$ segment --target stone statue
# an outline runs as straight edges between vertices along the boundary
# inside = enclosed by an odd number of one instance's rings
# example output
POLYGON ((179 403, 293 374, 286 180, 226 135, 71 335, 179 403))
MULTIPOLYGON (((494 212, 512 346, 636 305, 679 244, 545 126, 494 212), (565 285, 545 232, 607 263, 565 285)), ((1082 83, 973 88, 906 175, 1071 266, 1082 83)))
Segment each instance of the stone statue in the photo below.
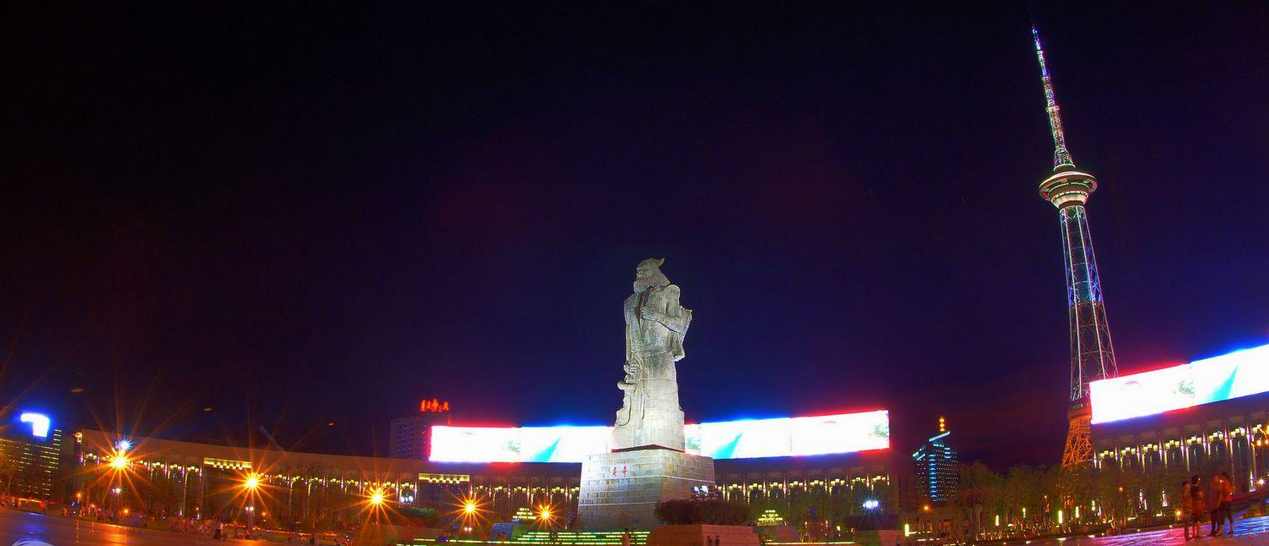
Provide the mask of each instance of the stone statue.
POLYGON ((693 313, 679 304, 680 288, 671 283, 659 268, 665 259, 647 259, 638 264, 633 294, 624 301, 626 351, 625 358, 625 378, 617 385, 623 392, 623 407, 617 413, 614 434, 614 448, 619 450, 647 446, 658 446, 680 451, 684 450, 684 416, 679 404, 675 362, 684 357, 683 341, 693 313))
MULTIPOLYGON (((664 259, 647 259, 638 264, 633 294, 624 301, 625 331, 625 376, 618 384, 624 399, 622 408, 617 412, 614 433, 614 449, 610 452, 590 454, 582 463, 577 519, 586 530, 651 529, 659 523, 655 515, 657 504, 670 500, 691 498, 695 490, 716 488, 714 461, 710 458, 684 452, 684 414, 680 407, 675 365, 684 355, 684 339, 693 313, 680 305, 680 290, 659 270, 664 259)), ((668 545, 678 539, 665 538, 668 545)))

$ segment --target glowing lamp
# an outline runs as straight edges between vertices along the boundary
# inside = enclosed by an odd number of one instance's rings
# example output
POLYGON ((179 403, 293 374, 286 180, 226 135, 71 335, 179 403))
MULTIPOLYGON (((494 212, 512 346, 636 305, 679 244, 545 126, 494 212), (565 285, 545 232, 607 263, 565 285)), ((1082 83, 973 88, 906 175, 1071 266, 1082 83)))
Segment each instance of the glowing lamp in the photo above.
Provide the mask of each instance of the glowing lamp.
POLYGON ((465 515, 470 516, 474 514, 477 510, 477 506, 475 502, 471 500, 464 502, 463 511, 465 515))
POLYGON ((126 456, 122 455, 116 455, 109 461, 109 466, 116 470, 123 470, 128 467, 129 461, 126 456))
POLYGON ((255 474, 250 474, 244 482, 244 487, 249 490, 254 490, 258 488, 260 484, 259 476, 255 474))
POLYGON ((370 498, 370 504, 377 506, 384 504, 385 499, 384 493, 380 490, 375 490, 372 494, 370 498))

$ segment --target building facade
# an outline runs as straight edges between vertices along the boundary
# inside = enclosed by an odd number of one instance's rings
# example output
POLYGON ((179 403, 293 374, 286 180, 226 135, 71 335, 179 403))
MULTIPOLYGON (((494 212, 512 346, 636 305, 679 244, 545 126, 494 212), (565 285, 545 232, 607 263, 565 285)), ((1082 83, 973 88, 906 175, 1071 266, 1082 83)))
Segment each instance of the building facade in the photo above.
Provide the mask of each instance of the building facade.
POLYGON ((41 501, 51 500, 61 496, 63 431, 55 428, 46 429, 42 435, 32 434, 30 428, 19 426, 0 430, 0 484, 3 488, 3 494, 8 496, 41 501))
POLYGON ((427 460, 430 454, 429 452, 432 418, 427 416, 410 416, 391 420, 389 444, 390 448, 389 457, 399 459, 427 460))
MULTIPOLYGON (((438 463, 415 459, 381 458, 288 452, 143 438, 128 438, 132 448, 122 454, 118 448, 120 437, 100 431, 83 429, 81 437, 74 490, 90 504, 107 507, 128 507, 148 514, 204 518, 216 516, 233 519, 240 514, 245 498, 242 487, 248 476, 258 477, 262 489, 260 513, 283 522, 353 522, 359 518, 368 497, 379 491, 396 508, 430 509, 441 515, 456 513, 466 500, 477 500, 491 521, 508 521, 517 513, 549 505, 558 514, 576 514, 581 464, 577 463, 438 463)), ((864 513, 866 501, 883 510, 892 504, 887 450, 836 455, 717 461, 718 495, 774 509, 792 522, 812 518, 823 520, 864 513)))
POLYGON ((1215 472, 1229 472, 1239 491, 1251 491, 1264 487, 1264 481, 1269 475, 1269 394, 1260 394, 1177 411, 1108 423, 1094 425, 1095 465, 1100 468, 1114 467, 1140 470, 1144 473, 1157 474, 1169 473, 1179 477, 1197 474, 1208 480, 1215 472))

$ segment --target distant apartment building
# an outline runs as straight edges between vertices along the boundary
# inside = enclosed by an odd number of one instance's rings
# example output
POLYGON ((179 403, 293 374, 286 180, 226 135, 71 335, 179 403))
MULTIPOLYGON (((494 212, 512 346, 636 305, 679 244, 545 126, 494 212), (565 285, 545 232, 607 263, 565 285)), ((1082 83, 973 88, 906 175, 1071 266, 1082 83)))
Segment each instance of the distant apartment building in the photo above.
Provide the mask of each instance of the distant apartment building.
POLYGON ((391 421, 389 444, 389 457, 399 459, 427 460, 429 455, 429 446, 431 433, 432 417, 424 416, 414 416, 395 419, 391 421))

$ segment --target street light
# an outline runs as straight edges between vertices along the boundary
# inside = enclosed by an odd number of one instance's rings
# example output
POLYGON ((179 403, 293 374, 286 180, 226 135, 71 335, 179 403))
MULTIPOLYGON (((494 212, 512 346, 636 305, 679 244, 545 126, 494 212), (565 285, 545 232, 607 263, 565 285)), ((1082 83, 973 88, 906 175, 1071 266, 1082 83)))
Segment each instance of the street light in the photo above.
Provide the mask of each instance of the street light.
MULTIPOLYGON (((123 480, 123 474, 129 469, 130 461, 126 453, 130 445, 126 445, 126 441, 121 441, 114 453, 109 459, 107 464, 110 470, 109 475, 107 478, 110 484, 114 486, 110 490, 116 495, 117 501, 116 509, 122 509, 121 485, 123 480)), ((102 503, 108 505, 109 499, 105 498, 102 503)))
POLYGON ((538 520, 541 525, 553 530, 554 525, 553 518, 553 513, 552 509, 549 505, 543 504, 539 509, 538 520))
POLYGON ((247 516, 247 535, 250 539, 254 524, 255 507, 254 502, 255 495, 260 485, 260 479, 257 473, 250 473, 244 481, 243 485, 247 499, 248 504, 246 508, 247 516))
POLYGON ((364 510, 365 514, 363 527, 368 527, 372 521, 377 524, 381 519, 381 515, 386 510, 386 506, 388 502, 387 488, 380 484, 370 486, 368 493, 364 499, 365 506, 364 510))

